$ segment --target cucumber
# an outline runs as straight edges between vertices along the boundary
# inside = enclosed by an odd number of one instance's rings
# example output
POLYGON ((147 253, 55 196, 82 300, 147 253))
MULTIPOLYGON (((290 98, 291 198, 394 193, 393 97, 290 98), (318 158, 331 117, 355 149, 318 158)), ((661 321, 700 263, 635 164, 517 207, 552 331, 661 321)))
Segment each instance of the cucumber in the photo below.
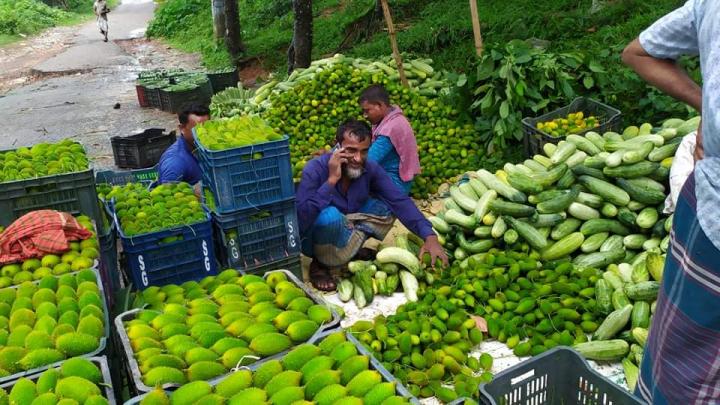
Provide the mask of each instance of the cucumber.
POLYGON ((571 170, 567 170, 561 178, 557 181, 556 186, 559 188, 563 189, 567 189, 571 187, 576 181, 576 177, 575 176, 571 170))
MULTIPOLYGON (((465 212, 473 213, 475 209, 477 204, 477 200, 467 195, 461 191, 459 187, 453 185, 450 189, 450 193, 451 197, 459 207, 461 207, 465 212)), ((469 185, 466 186, 470 187, 469 185)))
POLYGON ((483 239, 477 240, 470 242, 466 240, 462 232, 458 232, 456 238, 458 245, 463 251, 467 253, 474 254, 486 252, 492 248, 495 242, 491 239, 483 239))
POLYGON ((552 166, 553 164, 550 158, 547 157, 543 155, 538 154, 533 156, 533 160, 535 161, 541 165, 546 169, 552 166))
POLYGON ((648 328, 650 324, 650 306, 647 302, 639 301, 633 304, 633 309, 631 315, 631 322, 632 328, 648 328))
POLYGON ((642 203, 635 201, 630 201, 627 206, 627 207, 630 211, 635 212, 641 211, 642 209, 646 208, 646 205, 642 203))
POLYGON ((488 190, 485 186, 479 179, 475 178, 471 178, 468 182, 475 192, 476 195, 481 196, 485 194, 488 190))
POLYGON ((513 166, 515 171, 523 174, 527 176, 532 176, 535 172, 526 166, 522 164, 517 164, 513 166))
POLYGON ((543 251, 542 256, 543 260, 555 260, 569 255, 576 251, 583 243, 585 237, 579 232, 573 232, 558 241, 543 251))
POLYGON ((416 256, 407 250, 396 247, 388 247, 381 250, 377 253, 375 261, 379 264, 382 265, 390 263, 395 263, 402 266, 408 270, 413 274, 416 274, 420 272, 420 262, 416 256))
POLYGON ((593 156, 601 152, 601 149, 588 139, 587 138, 587 133, 585 137, 579 135, 571 134, 566 137, 567 141, 575 144, 578 149, 588 154, 589 155, 593 156))
POLYGON ((606 160, 610 153, 604 152, 599 153, 601 154, 587 158, 583 164, 584 166, 595 169, 603 169, 606 165, 606 160))
POLYGON ((659 248, 661 244, 662 239, 659 237, 653 237, 644 242, 642 246, 642 250, 647 251, 648 251, 659 248))
POLYGON ((475 217, 471 215, 466 215, 454 209, 450 209, 445 212, 444 217, 445 221, 450 224, 458 225, 465 229, 469 230, 473 230, 477 223, 475 217))
POLYGON ((502 215, 509 215, 515 217, 528 217, 533 215, 536 211, 534 207, 522 204, 495 199, 490 202, 490 209, 497 214, 502 215))
POLYGON ((511 245, 517 242, 517 241, 519 237, 518 233, 513 229, 509 229, 504 233, 503 238, 506 244, 511 245))
POLYGON ((642 229, 651 229, 658 221, 659 217, 657 209, 651 207, 647 207, 642 210, 637 216, 636 220, 636 224, 642 229))
POLYGON ((534 172, 539 173, 545 172, 547 169, 547 167, 537 161, 528 159, 523 162, 523 164, 534 172))
POLYGON ((505 221, 504 221, 502 217, 498 217, 495 221, 492 227, 491 232, 491 236, 496 239, 500 238, 506 231, 507 229, 507 225, 505 221))
POLYGON ((606 167, 617 167, 621 165, 622 163, 622 158, 624 154, 627 151, 623 150, 619 150, 609 154, 605 160, 606 167))
POLYGON ((582 257, 577 257, 572 263, 581 268, 603 268, 612 263, 614 263, 624 258, 626 252, 622 249, 613 250, 604 252, 597 252, 591 253, 582 257))
POLYGON ((629 229, 619 222, 620 221, 609 219, 591 219, 586 221, 581 227, 581 231, 586 237, 597 233, 606 232, 624 236, 630 233, 629 229))
POLYGON ((633 234, 625 236, 623 242, 624 246, 628 249, 636 250, 642 248, 643 243, 648 239, 646 235, 640 234, 633 234))
POLYGON ((576 151, 575 153, 568 158, 565 162, 567 166, 571 168, 580 164, 584 162, 584 161, 588 156, 585 152, 581 151, 576 151))
POLYGON ((610 271, 603 272, 602 278, 606 281, 613 291, 618 291, 618 290, 622 292, 624 285, 624 283, 620 277, 616 274, 610 271))
POLYGON ((527 199, 525 194, 505 183, 500 180, 493 174, 484 169, 480 169, 477 173, 484 185, 491 189, 495 190, 498 194, 503 196, 509 200, 516 203, 524 203, 527 199))
POLYGON ((599 250, 604 241, 609 237, 609 233, 605 232, 601 232, 603 233, 598 233, 590 236, 585 240, 581 247, 581 251, 584 253, 591 253, 599 250))
POLYGON ((667 182, 665 181, 669 178, 670 172, 670 168, 662 165, 660 165, 655 171, 648 176, 649 178, 658 182, 667 182))
POLYGON ((557 145, 551 142, 546 142, 542 147, 543 151, 547 157, 551 158, 557 149, 557 145))
POLYGON ((601 135, 596 132, 592 131, 585 133, 584 137, 591 142, 597 147, 600 152, 601 154, 604 149, 605 140, 601 135))
POLYGON ((567 209, 569 214, 576 218, 581 219, 579 220, 587 221, 592 219, 596 219, 600 217, 600 213, 595 209, 581 203, 573 202, 567 209))
POLYGON ((518 220, 510 216, 502 217, 512 228, 516 230, 521 237, 527 241, 529 245, 538 250, 544 249, 547 245, 547 239, 538 230, 528 223, 518 220))
POLYGON ((474 236, 482 239, 491 238, 492 236, 492 227, 490 226, 478 226, 473 232, 474 236))
POLYGON ((619 339, 612 339, 614 340, 592 341, 573 344, 572 348, 582 355, 585 359, 600 361, 617 361, 622 359, 629 353, 629 345, 625 340, 619 339))
POLYGON ((636 225, 637 214, 636 214, 626 207, 621 207, 618 211, 617 218, 619 222, 628 227, 635 227, 636 225))
POLYGON ((569 192, 546 201, 543 201, 537 204, 537 208, 538 212, 544 214, 561 212, 568 208, 573 202, 579 194, 579 190, 577 187, 573 187, 569 192))
POLYGON ((556 241, 564 238, 578 229, 582 225, 582 221, 575 218, 567 218, 562 222, 554 227, 551 233, 551 238, 556 241))
POLYGON ((650 152, 654 149, 655 145, 651 142, 644 142, 636 149, 627 151, 623 154, 622 159, 625 164, 631 164, 640 162, 645 159, 646 159, 650 152))
POLYGON ((538 228, 548 227, 552 227, 562 222, 566 219, 567 215, 563 212, 564 213, 546 214, 538 214, 534 215, 529 219, 532 225, 538 228))
POLYGON ((613 290, 605 279, 601 278, 597 280, 595 287, 595 293, 597 309, 603 314, 609 314, 613 310, 611 298, 613 290))
MULTIPOLYGON (((565 173, 568 169, 568 165, 561 163, 551 168, 543 173, 539 173, 535 174, 532 178, 536 183, 540 185, 544 188, 550 186, 559 180, 565 173)), ((537 191, 539 192, 543 190, 537 191)))
POLYGON ((626 327, 631 317, 633 306, 631 305, 626 305, 622 308, 614 311, 608 315, 598 328, 593 335, 593 340, 609 340, 626 327))
POLYGON ((602 135, 604 140, 607 142, 605 143, 612 142, 620 142, 624 141, 623 137, 619 134, 613 131, 610 131, 606 132, 602 135))
POLYGON ((477 203, 474 213, 475 218, 479 221, 486 215, 490 208, 490 204, 497 198, 497 192, 494 190, 487 190, 480 199, 477 203))
POLYGON ((470 182, 464 182, 466 183, 459 184, 458 187, 461 192, 466 196, 476 201, 479 197, 479 195, 475 192, 473 188, 469 183, 470 182))
POLYGON ((536 194, 542 192, 544 188, 543 185, 533 180, 534 179, 521 173, 515 172, 517 173, 509 173, 507 178, 510 185, 520 191, 526 193, 532 194, 536 194))
POLYGON ((557 164, 562 163, 575 153, 577 149, 576 145, 570 142, 560 141, 557 148, 554 152, 553 155, 550 159, 553 164, 557 164))
POLYGON ((576 200, 576 202, 586 205, 593 208, 601 208, 604 204, 603 198, 597 195, 590 193, 580 192, 576 200))
POLYGON ((655 149, 648 154, 648 159, 653 162, 659 162, 666 158, 674 156, 679 146, 679 143, 670 143, 665 145, 664 145, 655 149))
POLYGON ((432 225, 435 230, 441 233, 446 234, 450 232, 450 227, 448 223, 444 220, 443 219, 436 216, 433 216, 428 218, 428 219, 432 225))
POLYGON ((462 208, 451 198, 447 198, 443 200, 443 206, 446 210, 450 210, 452 209, 457 211, 462 212, 462 208))
POLYGON ((642 161, 637 163, 612 168, 610 167, 605 167, 602 171, 605 175, 616 178, 634 178, 647 176, 655 172, 660 165, 655 162, 642 161))
POLYGON ((578 176, 587 175, 603 180, 607 180, 608 179, 605 175, 602 170, 595 168, 589 167, 584 164, 573 166, 572 170, 573 174, 578 176))
POLYGON ((531 203, 536 204, 553 199, 560 196, 565 195, 571 191, 567 190, 560 190, 555 189, 551 190, 548 190, 531 197, 533 197, 534 201, 530 201, 531 203))
POLYGON ((617 179, 618 185, 635 201, 650 205, 657 205, 665 201, 666 196, 663 185, 651 179, 644 177, 632 179, 617 179))
POLYGON ((618 209, 614 205, 609 203, 604 203, 601 209, 601 211, 602 215, 606 217, 611 218, 616 217, 618 213, 618 209))
POLYGON ((634 301, 646 301, 651 302, 656 299, 660 288, 660 283, 656 281, 647 281, 638 283, 634 284, 629 284, 624 286, 624 291, 628 298, 634 301))
POLYGON ((599 195, 608 202, 612 203, 617 206, 624 206, 628 204, 630 200, 630 195, 621 188, 599 179, 585 175, 579 177, 579 181, 593 193, 599 195))
POLYGON ((620 249, 624 248, 623 240, 623 236, 619 235, 611 235, 604 241, 600 248, 600 251, 603 252, 616 249, 620 249))

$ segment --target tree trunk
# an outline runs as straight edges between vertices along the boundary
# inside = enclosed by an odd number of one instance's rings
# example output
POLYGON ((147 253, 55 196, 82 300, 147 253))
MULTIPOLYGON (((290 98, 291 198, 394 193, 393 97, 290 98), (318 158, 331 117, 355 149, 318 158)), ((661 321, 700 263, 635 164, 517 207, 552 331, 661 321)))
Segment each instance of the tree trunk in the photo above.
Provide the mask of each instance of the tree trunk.
POLYGON ((226 44, 233 64, 236 65, 245 49, 241 39, 238 5, 238 0, 225 0, 226 24, 226 44))
POLYGON ((312 59, 312 41, 313 27, 312 0, 293 0, 293 6, 295 17, 293 40, 290 48, 288 52, 289 65, 289 71, 299 68, 305 68, 309 67, 312 59))
POLYGON ((226 21, 225 4, 225 0, 212 0, 212 7, 213 29, 215 37, 219 39, 225 38, 226 34, 226 21))

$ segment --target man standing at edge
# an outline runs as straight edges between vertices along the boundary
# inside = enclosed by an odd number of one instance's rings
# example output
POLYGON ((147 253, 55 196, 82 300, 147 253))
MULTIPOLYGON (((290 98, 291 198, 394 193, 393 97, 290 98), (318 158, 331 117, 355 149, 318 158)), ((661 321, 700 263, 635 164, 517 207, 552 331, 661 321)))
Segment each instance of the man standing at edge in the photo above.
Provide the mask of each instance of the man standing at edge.
POLYGON ((637 72, 642 78, 662 91, 688 104, 701 113, 702 119, 698 133, 695 172, 689 176, 679 196, 661 286, 635 394, 653 404, 707 404, 720 402, 720 266, 720 217, 717 213, 720 202, 720 68, 720 0, 689 0, 680 8, 661 18, 625 48, 622 60, 637 72), (681 55, 699 55, 704 88, 700 88, 676 62, 681 55))
POLYGON ((198 124, 210 119, 210 111, 206 106, 197 104, 191 104, 186 107, 178 115, 179 125, 178 129, 180 133, 176 142, 167 149, 162 155, 158 164, 158 184, 183 181, 195 186, 201 179, 201 170, 197 158, 194 153, 196 147, 192 129, 198 124))

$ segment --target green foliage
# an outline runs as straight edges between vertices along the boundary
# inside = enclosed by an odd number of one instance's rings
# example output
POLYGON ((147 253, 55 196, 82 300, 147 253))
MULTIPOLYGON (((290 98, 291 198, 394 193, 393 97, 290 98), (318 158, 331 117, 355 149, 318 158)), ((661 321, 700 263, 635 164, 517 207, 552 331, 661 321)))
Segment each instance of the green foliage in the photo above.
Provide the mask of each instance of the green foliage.
POLYGON ((51 7, 39 1, 33 0, 0 0, 0 34, 11 35, 24 35, 37 33, 46 28, 57 25, 60 21, 65 20, 72 16, 68 13, 59 9, 51 7))

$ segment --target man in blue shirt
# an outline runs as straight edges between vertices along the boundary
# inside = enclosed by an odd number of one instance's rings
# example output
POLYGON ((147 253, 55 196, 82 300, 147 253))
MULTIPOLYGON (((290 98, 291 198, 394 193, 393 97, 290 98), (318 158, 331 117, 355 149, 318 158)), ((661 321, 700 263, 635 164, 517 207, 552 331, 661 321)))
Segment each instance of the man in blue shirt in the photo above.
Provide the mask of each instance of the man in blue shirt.
POLYGON ((197 104, 191 104, 185 108, 178 114, 179 126, 179 136, 176 142, 167 149, 162 155, 158 164, 158 184, 181 181, 194 185, 201 180, 201 171, 196 156, 194 156, 195 142, 193 137, 192 130, 196 125, 210 119, 210 110, 205 106, 197 104))
POLYGON ((367 159, 371 143, 371 131, 367 124, 359 121, 349 121, 338 130, 337 145, 333 152, 314 159, 305 166, 297 193, 297 207, 303 254, 314 259, 310 268, 310 278, 316 289, 332 292, 337 287, 329 272, 329 267, 340 267, 352 260, 370 236, 382 241, 392 226, 395 216, 410 230, 425 240, 419 256, 429 253, 433 267, 438 257, 447 265, 447 257, 431 225, 407 195, 396 186, 382 167, 367 159))
POLYGON ((635 393, 651 404, 720 404, 720 252, 720 141, 720 25, 720 0, 689 0, 683 6, 661 18, 629 44, 623 53, 623 60, 645 80, 667 94, 690 105, 701 113, 702 121, 697 133, 696 162, 694 173, 688 177, 678 199, 672 227, 670 246, 666 256, 661 285, 643 357, 635 393), (702 88, 692 80, 677 62, 681 55, 699 55, 702 75, 702 88))

